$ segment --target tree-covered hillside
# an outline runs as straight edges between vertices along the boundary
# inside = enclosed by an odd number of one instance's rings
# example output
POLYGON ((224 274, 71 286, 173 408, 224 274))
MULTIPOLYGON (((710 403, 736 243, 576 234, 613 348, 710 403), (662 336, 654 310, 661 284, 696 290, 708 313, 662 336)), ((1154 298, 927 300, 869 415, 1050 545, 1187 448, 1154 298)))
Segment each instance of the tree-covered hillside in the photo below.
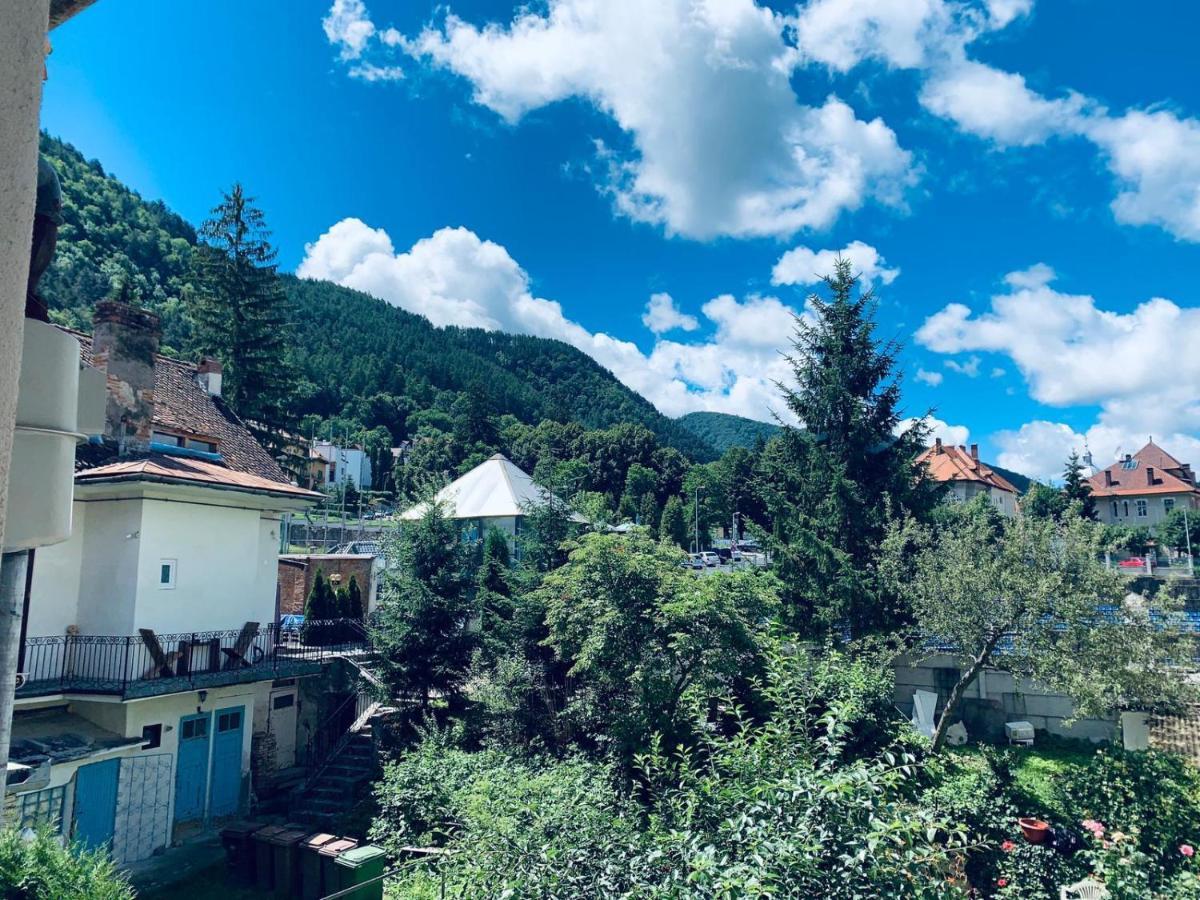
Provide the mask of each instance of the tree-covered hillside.
MULTIPOLYGON (((387 427, 394 442, 411 437, 405 426, 408 414, 433 408, 448 410, 458 401, 490 416, 510 415, 530 425, 549 419, 601 429, 624 422, 644 425, 665 444, 701 461, 716 456, 704 441, 660 412, 585 354, 559 341, 471 329, 434 327, 428 320, 342 286, 281 276, 296 314, 292 360, 302 380, 297 386, 296 416, 353 419, 368 429, 381 425, 358 414, 366 407, 387 407, 387 427)), ((162 316, 165 352, 192 355, 193 250, 197 240, 195 228, 157 201, 148 202, 64 141, 43 134, 42 150, 58 170, 64 193, 64 218, 56 258, 40 287, 56 322, 87 331, 91 329, 91 311, 98 300, 119 293, 162 316)))
POLYGON ((681 425, 720 454, 733 447, 753 448, 760 439, 765 441, 777 434, 781 427, 776 424, 754 420, 735 415, 716 412, 697 412, 687 414, 675 420, 681 425))

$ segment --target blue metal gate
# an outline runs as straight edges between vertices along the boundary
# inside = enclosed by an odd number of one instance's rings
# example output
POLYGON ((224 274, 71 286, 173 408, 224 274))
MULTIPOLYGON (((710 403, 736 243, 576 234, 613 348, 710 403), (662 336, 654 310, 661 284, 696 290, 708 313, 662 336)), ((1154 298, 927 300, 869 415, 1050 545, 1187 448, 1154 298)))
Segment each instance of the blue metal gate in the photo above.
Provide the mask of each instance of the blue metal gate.
POLYGON ((210 713, 181 717, 179 729, 174 820, 180 822, 204 817, 208 783, 210 713))
POLYGON ((113 839, 120 761, 113 759, 80 767, 76 774, 74 810, 74 836, 76 840, 93 849, 109 843, 113 839))
POLYGON ((215 713, 216 725, 213 744, 212 765, 212 793, 210 811, 210 816, 222 816, 236 813, 240 807, 242 774, 242 759, 244 716, 245 707, 240 706, 219 710, 215 713))

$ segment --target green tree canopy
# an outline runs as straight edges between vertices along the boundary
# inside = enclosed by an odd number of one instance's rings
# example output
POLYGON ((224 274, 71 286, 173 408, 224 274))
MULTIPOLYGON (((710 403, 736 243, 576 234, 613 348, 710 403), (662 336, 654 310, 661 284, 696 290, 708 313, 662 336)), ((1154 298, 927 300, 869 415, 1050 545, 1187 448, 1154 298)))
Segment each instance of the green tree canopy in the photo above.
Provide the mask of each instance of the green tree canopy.
POLYGON ((961 656, 965 662, 936 729, 933 746, 940 747, 965 692, 983 668, 998 668, 1071 696, 1079 715, 1101 715, 1121 706, 1140 708, 1178 699, 1184 684, 1172 661, 1193 658, 1194 648, 1169 602, 1126 597, 1128 586, 1123 576, 1102 564, 1103 530, 1086 519, 1070 515, 1059 521, 1022 516, 1007 519, 986 515, 972 503, 963 508, 955 521, 935 531, 910 520, 892 527, 885 542, 885 570, 912 605, 921 642, 931 640, 961 656))
POLYGON ((797 318, 791 363, 794 383, 780 387, 787 406, 804 428, 788 428, 769 444, 761 463, 763 496, 773 527, 771 546, 794 621, 803 625, 832 626, 845 623, 859 633, 902 619, 903 612, 873 575, 874 559, 891 515, 903 512, 925 519, 941 494, 937 485, 915 473, 912 463, 925 444, 928 429, 919 421, 902 427, 896 341, 878 339, 873 316, 876 305, 872 290, 862 291, 847 259, 838 259, 833 275, 824 278, 828 299, 815 295, 808 299, 812 318, 797 318))
POLYGON ((1077 451, 1072 451, 1066 462, 1063 478, 1063 488, 1062 493, 1067 505, 1076 504, 1075 508, 1083 517, 1094 520, 1097 518, 1094 498, 1083 464, 1077 451))

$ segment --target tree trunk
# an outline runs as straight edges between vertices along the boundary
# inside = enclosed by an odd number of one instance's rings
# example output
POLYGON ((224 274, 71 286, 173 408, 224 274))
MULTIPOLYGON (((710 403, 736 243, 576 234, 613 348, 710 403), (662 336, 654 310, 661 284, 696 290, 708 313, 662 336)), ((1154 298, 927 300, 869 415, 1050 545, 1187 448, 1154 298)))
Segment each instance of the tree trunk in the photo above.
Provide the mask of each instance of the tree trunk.
POLYGON ((932 741, 932 753, 938 753, 944 744, 947 730, 951 724, 966 690, 986 665, 1004 632, 999 631, 986 639, 983 646, 952 689, 935 730, 932 741))

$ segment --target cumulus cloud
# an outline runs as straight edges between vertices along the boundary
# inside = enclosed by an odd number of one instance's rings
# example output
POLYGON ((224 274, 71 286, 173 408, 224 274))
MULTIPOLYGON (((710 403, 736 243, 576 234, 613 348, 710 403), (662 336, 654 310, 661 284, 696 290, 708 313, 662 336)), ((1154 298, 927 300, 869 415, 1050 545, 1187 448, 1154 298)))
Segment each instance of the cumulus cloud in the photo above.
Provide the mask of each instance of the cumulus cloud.
POLYGON ((1076 432, 1066 424, 1037 420, 1022 425, 1019 429, 1002 431, 993 435, 993 440, 1000 451, 996 461, 999 466, 1045 481, 1061 479, 1067 457, 1073 452, 1083 452, 1087 437, 1076 432))
POLYGON ((322 22, 325 34, 329 42, 339 48, 341 59, 346 60, 358 59, 363 53, 375 32, 375 27, 362 0, 335 0, 322 22))
POLYGON ((927 370, 923 368, 918 368, 915 376, 916 380, 933 387, 939 386, 943 381, 945 376, 940 372, 927 370))
POLYGON ((967 359, 962 361, 957 361, 952 359, 944 361, 944 365, 950 370, 968 377, 973 378, 978 377, 981 360, 979 356, 972 356, 967 359))
MULTIPOLYGON (((1053 287, 1055 275, 1051 267, 1041 264, 1005 277, 1006 291, 991 297, 989 310, 978 312, 963 304, 953 302, 928 318, 916 333, 916 342, 938 353, 990 352, 1008 355, 1023 375, 1035 400, 1050 406, 1098 405, 1099 417, 1078 441, 1086 439, 1097 459, 1111 459, 1119 447, 1137 450, 1152 433, 1180 449, 1198 446, 1193 435, 1200 432, 1200 404, 1196 399, 1195 385, 1200 383, 1200 359, 1194 351, 1200 338, 1200 308, 1180 306, 1165 298, 1151 298, 1124 314, 1099 308, 1093 296, 1060 292, 1053 287)), ((1011 453, 1032 457, 1061 449, 1067 433, 1079 436, 1065 425, 1041 421, 1004 435, 1011 453)))
POLYGON ((897 433, 907 431, 915 422, 922 421, 929 430, 929 437, 930 441, 940 438, 944 443, 954 445, 965 445, 968 441, 970 434, 969 429, 962 425, 953 425, 931 415, 928 415, 919 420, 915 418, 902 419, 897 426, 897 433))
POLYGON ((676 329, 687 331, 695 331, 699 326, 699 321, 693 316, 679 310, 670 294, 666 293, 656 293, 651 296, 642 318, 642 323, 656 335, 676 329))
MULTIPOLYGON (((619 214, 661 226, 669 233, 704 239, 719 236, 789 236, 803 229, 827 227, 843 213, 870 201, 902 207, 905 188, 916 180, 911 157, 882 119, 861 120, 844 100, 832 95, 811 104, 801 103, 789 80, 797 62, 796 48, 786 38, 789 20, 750 0, 716 2, 619 0, 553 0, 536 8, 522 7, 509 22, 476 26, 451 13, 416 36, 376 41, 377 50, 386 56, 392 47, 464 78, 473 88, 475 101, 514 125, 531 111, 571 98, 583 100, 621 127, 633 145, 628 149, 599 145, 599 189, 611 196, 619 214)), ((340 27, 326 29, 345 57, 358 58, 372 34, 340 27)), ((340 0, 335 12, 351 5, 355 23, 361 2, 340 0)))
MULTIPOLYGON (((534 295, 528 274, 503 247, 464 228, 444 228, 398 253, 387 233, 350 217, 337 223, 308 246, 297 272, 300 277, 325 279, 372 294, 396 306, 428 317, 436 326, 454 325, 515 332, 562 340, 588 354, 670 416, 703 409, 728 412, 771 421, 776 411, 791 422, 778 400, 776 381, 788 381, 791 369, 779 351, 794 327, 796 311, 774 297, 721 295, 708 301, 701 310, 714 331, 712 338, 691 344, 658 338, 648 354, 632 342, 587 329, 567 317, 558 302, 534 295)), ((668 300, 658 300, 660 313, 668 300)))
POLYGON ((839 256, 850 261, 856 273, 861 276, 863 289, 870 289, 876 280, 886 285, 892 283, 900 273, 899 268, 887 268, 885 261, 876 248, 856 239, 840 250, 821 249, 816 251, 804 246, 798 246, 784 253, 772 270, 772 283, 778 285, 809 285, 819 283, 824 276, 833 274, 835 261, 839 256))

